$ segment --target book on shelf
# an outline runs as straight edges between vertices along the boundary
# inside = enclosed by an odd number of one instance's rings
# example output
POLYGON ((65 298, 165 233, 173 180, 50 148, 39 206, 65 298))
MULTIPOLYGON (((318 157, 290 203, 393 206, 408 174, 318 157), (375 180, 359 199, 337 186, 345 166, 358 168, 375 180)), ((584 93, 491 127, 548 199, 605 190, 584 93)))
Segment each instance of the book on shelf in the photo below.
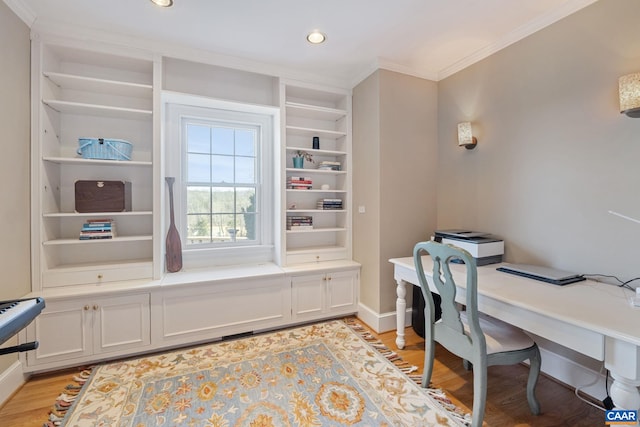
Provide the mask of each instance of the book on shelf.
POLYGON ((111 226, 115 224, 115 221, 111 219, 88 219, 83 225, 83 226, 88 227, 98 227, 111 226))
POLYGON ((288 176, 286 181, 287 189, 308 190, 312 189, 313 183, 311 177, 288 176))
POLYGON ((343 203, 342 199, 338 199, 327 198, 318 200, 316 205, 317 209, 323 210, 328 209, 335 209, 339 210, 343 209, 343 203))
POLYGON ((286 217, 287 223, 286 221, 286 226, 287 230, 298 230, 313 229, 313 217, 305 215, 292 215, 286 217))
POLYGON ((111 233, 98 233, 90 235, 84 234, 86 233, 81 233, 79 237, 79 240, 94 240, 109 239, 113 239, 114 235, 111 233))
POLYGON ((110 239, 116 236, 115 221, 111 219, 93 219, 91 220, 87 220, 82 226, 79 237, 80 240, 110 239))
POLYGON ((341 169, 341 163, 337 161, 321 161, 318 165, 318 169, 323 170, 329 170, 340 171, 341 169))

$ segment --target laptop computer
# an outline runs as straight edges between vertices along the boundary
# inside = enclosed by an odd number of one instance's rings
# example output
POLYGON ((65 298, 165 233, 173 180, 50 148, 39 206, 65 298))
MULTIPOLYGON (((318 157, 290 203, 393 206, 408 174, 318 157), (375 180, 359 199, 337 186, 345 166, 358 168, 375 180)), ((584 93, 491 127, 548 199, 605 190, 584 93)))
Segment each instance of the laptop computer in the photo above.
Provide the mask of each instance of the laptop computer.
POLYGON ((579 274, 569 272, 548 267, 524 264, 505 264, 497 268, 498 271, 521 276, 561 286, 581 281, 586 280, 584 276, 579 274))

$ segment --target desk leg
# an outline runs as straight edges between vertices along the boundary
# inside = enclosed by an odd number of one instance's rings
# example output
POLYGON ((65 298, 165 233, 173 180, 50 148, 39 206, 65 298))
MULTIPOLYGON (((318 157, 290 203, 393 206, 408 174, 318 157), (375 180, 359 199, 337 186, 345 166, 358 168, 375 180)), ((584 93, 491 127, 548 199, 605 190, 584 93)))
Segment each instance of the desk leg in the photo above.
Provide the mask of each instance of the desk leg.
POLYGON ((397 282, 396 294, 397 292, 396 309, 397 327, 396 334, 397 332, 396 344, 399 349, 403 349, 405 345, 405 332, 404 334, 405 326, 406 304, 406 288, 407 282, 400 279, 397 282))
POLYGON ((638 389, 640 385, 640 347, 630 343, 609 337, 605 337, 605 367, 610 370, 613 381, 610 388, 610 395, 616 408, 622 409, 635 410, 640 409, 640 393, 638 389))
POLYGON ((633 409, 637 410, 640 409, 640 395, 638 388, 640 385, 640 381, 632 380, 618 376, 612 370, 611 375, 613 381, 610 388, 610 395, 616 408, 625 409, 633 409))

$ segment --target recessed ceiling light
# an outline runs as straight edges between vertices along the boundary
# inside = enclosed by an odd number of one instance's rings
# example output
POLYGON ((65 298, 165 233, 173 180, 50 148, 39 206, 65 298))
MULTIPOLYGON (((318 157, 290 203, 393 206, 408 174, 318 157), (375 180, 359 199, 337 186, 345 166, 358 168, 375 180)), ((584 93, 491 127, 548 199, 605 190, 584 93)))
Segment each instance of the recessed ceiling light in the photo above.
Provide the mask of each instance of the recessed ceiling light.
POLYGON ((153 3, 159 6, 164 7, 171 7, 173 4, 173 0, 151 0, 153 3))
POLYGON ((313 31, 307 35, 307 41, 313 44, 318 44, 322 43, 326 40, 326 36, 322 33, 318 31, 313 31))

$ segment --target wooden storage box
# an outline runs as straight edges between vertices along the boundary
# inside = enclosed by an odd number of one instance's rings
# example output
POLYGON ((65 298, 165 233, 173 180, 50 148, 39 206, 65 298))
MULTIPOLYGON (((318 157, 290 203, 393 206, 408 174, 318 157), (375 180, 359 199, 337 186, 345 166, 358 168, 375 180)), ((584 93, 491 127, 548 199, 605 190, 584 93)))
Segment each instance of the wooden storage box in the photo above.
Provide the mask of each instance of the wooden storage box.
POLYGON ((114 212, 131 211, 132 204, 131 200, 131 183, 123 181, 102 181, 80 180, 75 182, 75 211, 81 213, 106 212, 114 212))

